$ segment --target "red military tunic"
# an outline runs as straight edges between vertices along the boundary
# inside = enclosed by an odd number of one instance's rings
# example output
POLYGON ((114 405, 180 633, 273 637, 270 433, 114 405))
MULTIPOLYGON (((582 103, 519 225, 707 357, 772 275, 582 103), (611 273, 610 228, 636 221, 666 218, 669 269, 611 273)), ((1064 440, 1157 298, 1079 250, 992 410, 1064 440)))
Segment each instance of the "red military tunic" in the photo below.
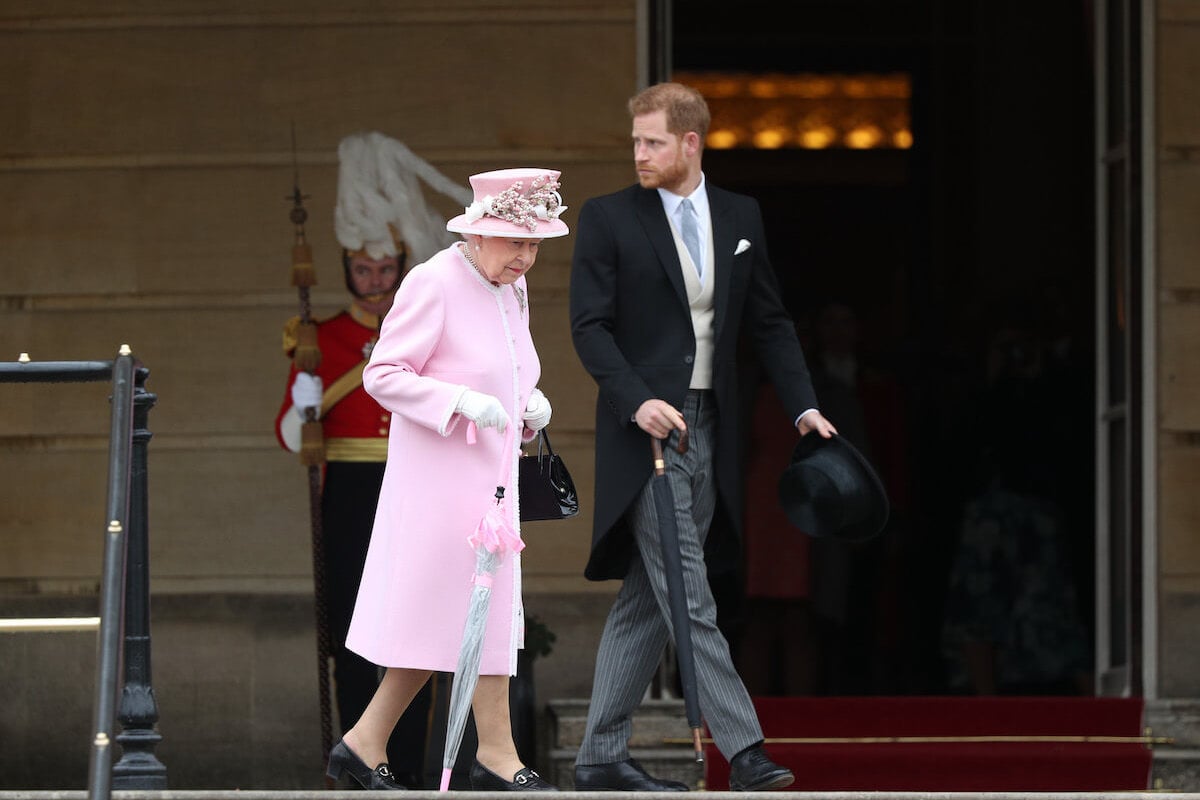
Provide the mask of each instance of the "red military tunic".
MULTIPOLYGON (((361 366, 369 355, 378 335, 378 318, 354 305, 317 325, 317 331, 321 362, 316 374, 322 379, 326 397, 321 417, 327 461, 385 462, 387 454, 387 440, 391 415, 364 390, 361 383, 361 366), (330 407, 326 408, 341 378, 351 375, 355 388, 330 407)), ((294 365, 290 371, 284 399, 275 423, 276 436, 284 447, 279 425, 292 406, 291 387, 297 372, 294 365)), ((290 352, 295 343, 288 344, 285 330, 285 348, 290 352)))

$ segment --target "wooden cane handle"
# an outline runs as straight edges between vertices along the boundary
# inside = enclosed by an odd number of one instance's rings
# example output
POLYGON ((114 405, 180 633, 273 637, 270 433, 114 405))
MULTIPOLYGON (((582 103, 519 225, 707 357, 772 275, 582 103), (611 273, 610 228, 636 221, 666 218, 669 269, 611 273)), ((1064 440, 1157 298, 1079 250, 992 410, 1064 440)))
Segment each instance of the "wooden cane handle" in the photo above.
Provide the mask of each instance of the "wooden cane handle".
POLYGON ((655 475, 660 476, 665 475, 665 464, 662 447, 662 441, 656 437, 651 436, 650 441, 655 475))
MULTIPOLYGON (((663 475, 665 470, 665 462, 663 457, 662 440, 651 435, 651 448, 656 475, 663 475)), ((685 429, 680 431, 675 448, 679 454, 685 454, 688 449, 688 431, 685 429)))

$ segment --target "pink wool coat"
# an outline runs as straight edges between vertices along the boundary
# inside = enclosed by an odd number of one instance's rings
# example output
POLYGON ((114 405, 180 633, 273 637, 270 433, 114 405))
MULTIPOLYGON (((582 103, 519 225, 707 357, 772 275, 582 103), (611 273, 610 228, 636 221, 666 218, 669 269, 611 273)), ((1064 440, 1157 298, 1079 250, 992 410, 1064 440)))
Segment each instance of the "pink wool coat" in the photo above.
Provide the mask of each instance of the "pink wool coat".
MULTIPOLYGON (((540 364, 530 335, 524 276, 512 285, 495 286, 484 280, 466 261, 456 243, 410 271, 400 288, 363 375, 365 389, 392 414, 388 457, 372 535, 347 642, 347 647, 378 665, 454 672, 473 585, 475 554, 467 540, 492 504, 498 480, 504 475, 508 511, 518 531, 517 460, 519 439, 530 434, 521 427, 522 412, 540 376, 540 364), (493 395, 503 403, 516 428, 503 435, 493 428, 479 429, 475 445, 467 442, 468 421, 454 410, 466 389, 493 395)), ((513 554, 499 565, 492 590, 480 674, 515 675, 517 650, 523 646, 524 628, 519 555, 513 554)))

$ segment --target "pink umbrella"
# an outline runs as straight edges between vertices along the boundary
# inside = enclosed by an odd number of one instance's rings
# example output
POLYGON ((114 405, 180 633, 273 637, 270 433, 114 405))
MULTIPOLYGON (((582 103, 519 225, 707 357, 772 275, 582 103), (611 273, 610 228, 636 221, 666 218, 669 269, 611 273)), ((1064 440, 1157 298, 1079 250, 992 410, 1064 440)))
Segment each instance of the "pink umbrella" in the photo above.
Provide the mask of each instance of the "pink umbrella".
MULTIPOLYGON (((472 698, 478 681, 482 647, 493 580, 496 570, 509 554, 521 552, 525 545, 511 522, 511 515, 505 502, 505 484, 510 476, 514 426, 510 425, 506 439, 500 481, 496 488, 495 501, 466 542, 476 550, 476 563, 471 600, 464 626, 463 637, 449 701, 446 742, 440 791, 447 791, 453 767, 456 760, 472 698)), ((472 422, 467 431, 467 442, 475 442, 475 430, 472 422)))

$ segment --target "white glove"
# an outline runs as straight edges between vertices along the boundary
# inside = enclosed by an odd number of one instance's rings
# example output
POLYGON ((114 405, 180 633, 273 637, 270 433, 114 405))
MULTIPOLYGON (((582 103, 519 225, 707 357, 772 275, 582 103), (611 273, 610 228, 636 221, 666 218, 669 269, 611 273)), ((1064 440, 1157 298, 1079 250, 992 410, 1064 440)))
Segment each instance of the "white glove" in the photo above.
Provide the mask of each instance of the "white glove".
POLYGON ((552 408, 550 403, 543 393, 538 389, 534 387, 523 415, 524 424, 529 429, 536 432, 546 427, 550 422, 552 414, 552 408))
POLYGON ((474 422, 480 428, 495 427, 501 434, 505 431, 510 421, 508 414, 499 400, 492 395, 466 390, 459 400, 455 410, 474 422))
POLYGON ((302 416, 306 408, 312 407, 317 408, 318 417, 323 397, 323 383, 320 377, 304 372, 298 372, 291 389, 291 397, 293 404, 300 412, 302 416))

